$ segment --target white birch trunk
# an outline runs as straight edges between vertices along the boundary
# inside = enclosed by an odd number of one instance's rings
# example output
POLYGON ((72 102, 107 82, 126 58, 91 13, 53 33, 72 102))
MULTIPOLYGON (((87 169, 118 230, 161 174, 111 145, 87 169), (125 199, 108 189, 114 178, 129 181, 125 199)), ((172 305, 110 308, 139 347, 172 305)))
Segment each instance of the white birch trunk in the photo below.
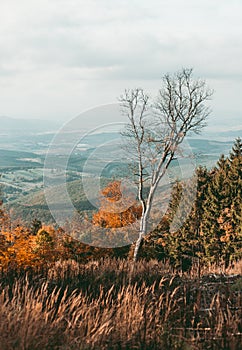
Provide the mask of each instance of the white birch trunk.
POLYGON ((140 224, 139 236, 136 242, 134 252, 133 260, 136 261, 137 261, 138 256, 142 241, 143 241, 143 239, 147 233, 148 219, 149 221, 150 212, 152 204, 152 201, 155 189, 152 188, 150 191, 147 202, 145 211, 142 214, 140 224))

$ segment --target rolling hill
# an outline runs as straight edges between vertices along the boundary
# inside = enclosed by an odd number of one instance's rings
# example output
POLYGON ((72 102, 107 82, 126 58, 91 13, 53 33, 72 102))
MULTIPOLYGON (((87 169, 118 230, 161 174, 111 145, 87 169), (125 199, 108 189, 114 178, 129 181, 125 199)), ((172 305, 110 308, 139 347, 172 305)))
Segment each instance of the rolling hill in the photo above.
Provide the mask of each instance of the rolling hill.
MULTIPOLYGON (((74 179, 80 177, 83 169, 83 165, 93 150, 99 145, 116 138, 118 135, 105 133, 87 136, 85 140, 86 149, 80 151, 72 154, 69 160, 68 169, 72 172, 77 174, 73 177, 70 175, 67 186, 70 197, 76 209, 80 211, 85 211, 89 212, 95 209, 91 203, 87 199, 84 193, 81 181, 74 179)), ((27 221, 32 220, 35 216, 46 222, 52 222, 53 220, 45 200, 43 189, 33 188, 28 191, 21 194, 15 194, 12 201, 7 204, 8 208, 11 208, 14 217, 21 217, 27 221)), ((197 164, 205 165, 209 168, 214 165, 222 153, 228 155, 233 143, 229 141, 225 142, 197 138, 188 140, 189 145, 197 164)), ((0 156, 2 167, 17 167, 38 168, 43 166, 43 158, 32 152, 27 152, 0 150, 0 156)), ((120 168, 125 169, 120 162, 116 161, 107 164, 102 173, 102 182, 104 185, 119 174, 120 168)), ((64 205, 65 198, 63 196, 63 192, 61 187, 56 186, 48 191, 52 191, 52 195, 56 209, 61 209, 64 205)), ((176 160, 172 166, 174 175, 173 177, 179 176, 179 165, 176 160)), ((90 168, 90 172, 89 176, 93 177, 98 167, 98 159, 90 168)), ((188 167, 184 169, 182 176, 186 176, 185 172, 189 166, 189 158, 188 160, 188 167)), ((100 157, 108 157, 108 154, 101 154, 100 157)))

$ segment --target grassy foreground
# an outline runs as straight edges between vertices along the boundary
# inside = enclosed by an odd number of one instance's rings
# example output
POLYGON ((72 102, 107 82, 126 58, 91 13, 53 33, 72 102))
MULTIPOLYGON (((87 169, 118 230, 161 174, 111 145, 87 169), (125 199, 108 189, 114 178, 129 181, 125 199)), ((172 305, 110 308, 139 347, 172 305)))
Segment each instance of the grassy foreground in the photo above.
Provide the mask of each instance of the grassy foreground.
POLYGON ((224 273, 212 269, 203 271, 199 279, 195 270, 185 275, 171 269, 170 265, 155 261, 140 261, 133 266, 129 260, 106 259, 85 264, 79 264, 73 261, 60 261, 47 269, 36 271, 6 271, 1 273, 0 296, 0 350, 12 350, 63 349, 63 350, 115 349, 222 349, 235 350, 240 349, 242 338, 242 323, 241 319, 242 301, 242 278, 241 274, 242 262, 238 262, 234 267, 224 273))

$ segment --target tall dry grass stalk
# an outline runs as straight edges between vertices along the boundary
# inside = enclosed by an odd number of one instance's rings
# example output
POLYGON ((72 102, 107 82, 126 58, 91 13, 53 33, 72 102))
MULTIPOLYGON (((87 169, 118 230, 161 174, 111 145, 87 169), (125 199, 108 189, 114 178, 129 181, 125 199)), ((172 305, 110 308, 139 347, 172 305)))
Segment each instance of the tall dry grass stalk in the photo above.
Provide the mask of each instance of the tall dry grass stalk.
POLYGON ((218 349, 238 350, 241 343, 241 303, 240 276, 228 277, 220 274, 215 281, 204 273, 200 280, 173 271, 168 265, 155 261, 139 261, 131 271, 130 262, 123 260, 110 259, 90 262, 85 265, 71 261, 57 262, 52 268, 36 273, 23 273, 22 277, 9 272, 2 273, 2 283, 0 287, 0 350, 13 350, 61 349, 65 350, 104 349, 218 349))

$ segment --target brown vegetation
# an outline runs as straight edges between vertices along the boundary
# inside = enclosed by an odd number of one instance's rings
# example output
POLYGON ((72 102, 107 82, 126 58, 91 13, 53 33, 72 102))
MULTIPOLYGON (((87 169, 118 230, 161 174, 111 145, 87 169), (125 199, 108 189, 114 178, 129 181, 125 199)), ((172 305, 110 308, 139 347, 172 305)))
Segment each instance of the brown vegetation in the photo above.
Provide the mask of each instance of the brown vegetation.
POLYGON ((13 269, 2 272, 0 290, 0 338, 1 350, 75 349, 223 349, 234 350, 239 349, 241 342, 241 275, 231 273, 241 271, 241 262, 235 265, 228 275, 203 271, 200 280, 195 275, 195 271, 190 275, 173 270, 169 265, 155 260, 138 262, 134 265, 128 260, 105 259, 82 264, 72 261, 57 262, 49 268, 42 268, 37 272, 30 271, 17 272, 13 269))

